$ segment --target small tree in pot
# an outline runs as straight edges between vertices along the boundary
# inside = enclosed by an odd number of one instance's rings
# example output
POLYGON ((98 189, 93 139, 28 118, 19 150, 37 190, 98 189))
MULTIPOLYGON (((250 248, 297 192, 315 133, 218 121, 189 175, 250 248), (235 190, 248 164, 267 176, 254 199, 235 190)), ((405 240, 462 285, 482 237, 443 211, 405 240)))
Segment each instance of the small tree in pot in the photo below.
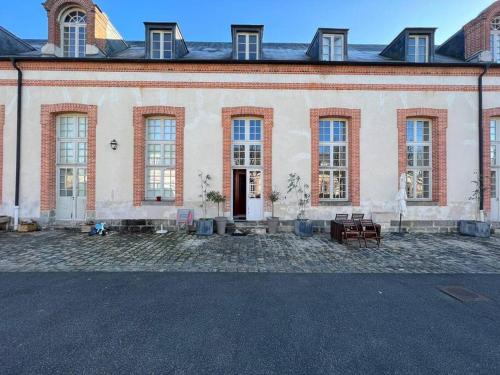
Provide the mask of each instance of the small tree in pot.
POLYGON ((288 177, 288 183, 287 194, 291 193, 295 194, 297 205, 298 207, 297 218, 295 222, 295 234, 302 237, 309 237, 313 235, 313 226, 311 221, 305 217, 305 212, 307 207, 310 201, 311 196, 309 186, 308 184, 305 184, 299 175, 295 173, 290 173, 288 177))
POLYGON ((217 217, 215 217, 215 220, 218 234, 222 235, 226 233, 227 218, 223 216, 220 216, 220 204, 222 204, 226 201, 226 197, 221 194, 220 192, 216 191, 211 191, 207 193, 207 200, 216 204, 217 204, 217 217))
POLYGON ((211 178, 209 174, 204 175, 202 171, 198 174, 200 181, 200 185, 201 193, 199 196, 201 199, 201 203, 200 207, 202 207, 203 217, 197 220, 196 225, 197 235, 213 235, 213 220, 207 217, 207 193, 210 186, 209 182, 211 178))
POLYGON ((279 224, 279 217, 275 217, 274 212, 274 204, 279 201, 281 197, 281 193, 277 190, 274 190, 269 193, 268 198, 271 203, 272 212, 272 216, 267 218, 268 224, 268 232, 271 234, 275 234, 278 232, 279 224))

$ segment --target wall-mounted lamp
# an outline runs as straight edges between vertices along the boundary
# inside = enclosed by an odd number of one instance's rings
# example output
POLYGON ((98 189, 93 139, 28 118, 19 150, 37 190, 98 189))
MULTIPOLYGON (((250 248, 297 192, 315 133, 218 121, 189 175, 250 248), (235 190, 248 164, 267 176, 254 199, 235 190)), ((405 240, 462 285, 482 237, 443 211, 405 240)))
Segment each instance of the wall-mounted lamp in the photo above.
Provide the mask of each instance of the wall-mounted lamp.
POLYGON ((117 150, 118 144, 116 140, 114 138, 110 143, 111 149, 113 150, 117 150))

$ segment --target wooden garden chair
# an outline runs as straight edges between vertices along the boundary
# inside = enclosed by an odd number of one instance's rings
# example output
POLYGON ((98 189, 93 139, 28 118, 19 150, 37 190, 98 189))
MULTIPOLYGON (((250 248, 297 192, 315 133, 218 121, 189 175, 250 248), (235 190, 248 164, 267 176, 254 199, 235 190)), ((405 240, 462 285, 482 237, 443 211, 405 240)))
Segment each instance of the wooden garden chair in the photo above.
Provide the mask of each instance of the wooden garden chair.
POLYGON ((360 220, 364 218, 364 213, 354 213, 351 215, 351 219, 357 221, 355 220, 360 220))
POLYGON ((360 226, 361 230, 360 235, 363 239, 365 244, 365 247, 367 247, 367 239, 374 239, 376 240, 378 249, 380 246, 380 238, 379 234, 375 225, 371 219, 361 219, 360 222, 360 226))
POLYGON ((340 221, 347 220, 348 218, 348 214, 336 214, 335 219, 335 221, 340 221))
POLYGON ((361 242, 359 229, 357 224, 352 219, 350 220, 344 220, 343 223, 344 230, 343 231, 343 241, 344 239, 346 245, 350 244, 348 243, 349 239, 357 238, 358 239, 359 247, 361 247, 361 242))

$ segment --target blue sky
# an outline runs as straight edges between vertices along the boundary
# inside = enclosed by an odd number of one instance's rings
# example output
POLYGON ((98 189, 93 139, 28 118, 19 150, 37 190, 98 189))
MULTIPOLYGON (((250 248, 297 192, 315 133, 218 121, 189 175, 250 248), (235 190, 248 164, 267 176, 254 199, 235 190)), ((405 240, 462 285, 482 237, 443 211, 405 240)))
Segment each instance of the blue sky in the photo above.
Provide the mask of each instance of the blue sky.
MULTIPOLYGON (((235 23, 265 24, 264 40, 268 42, 310 42, 317 27, 350 28, 349 43, 388 43, 405 27, 417 26, 426 27, 437 27, 436 42, 441 43, 493 2, 493 0, 353 0, 219 0, 206 1, 184 0, 95 0, 101 9, 106 12, 115 26, 126 40, 144 40, 143 21, 175 21, 179 23, 185 39, 189 41, 230 41, 230 24, 235 23)), ((47 20, 45 11, 40 4, 43 0, 22 0, 12 1, 2 0, 0 19, 1 25, 22 38, 47 38, 47 20)))

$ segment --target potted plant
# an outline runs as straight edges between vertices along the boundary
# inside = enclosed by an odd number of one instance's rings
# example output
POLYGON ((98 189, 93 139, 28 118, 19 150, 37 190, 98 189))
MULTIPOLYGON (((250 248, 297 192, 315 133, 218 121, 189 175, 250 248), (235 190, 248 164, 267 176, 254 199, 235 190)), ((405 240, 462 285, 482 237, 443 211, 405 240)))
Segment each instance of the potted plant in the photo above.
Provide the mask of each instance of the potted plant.
POLYGON ((211 191, 207 193, 207 200, 216 204, 217 204, 217 217, 214 218, 216 225, 218 235, 222 235, 226 233, 227 218, 223 216, 220 216, 220 204, 225 202, 226 201, 226 197, 221 194, 220 192, 216 191, 211 191))
POLYGON ((484 192, 484 187, 481 192, 481 185, 479 180, 480 176, 476 173, 474 174, 478 177, 475 180, 471 181, 474 187, 473 191, 469 199, 470 200, 475 201, 476 220, 458 220, 458 230, 461 234, 469 236, 480 237, 490 237, 491 233, 491 225, 484 221, 484 213, 479 210, 479 200, 482 192, 484 192))
POLYGON ((275 234, 278 232, 279 226, 279 217, 275 217, 274 212, 274 204, 280 200, 281 194, 278 190, 274 190, 269 193, 268 198, 271 203, 272 212, 272 216, 267 218, 268 226, 268 233, 271 234, 275 234))
POLYGON ((200 180, 200 186, 201 192, 200 197, 202 202, 200 206, 202 209, 203 215, 204 216, 196 221, 196 233, 199 235, 213 235, 213 220, 207 217, 207 192, 210 186, 209 182, 211 179, 210 175, 204 175, 201 171, 198 175, 200 180))
POLYGON ((294 231, 297 236, 304 237, 311 237, 313 234, 313 228, 312 221, 306 218, 305 211, 310 201, 311 193, 310 195, 309 185, 304 183, 300 176, 295 173, 290 173, 288 177, 288 183, 287 194, 291 193, 295 194, 296 201, 298 207, 297 218, 295 221, 294 231))

